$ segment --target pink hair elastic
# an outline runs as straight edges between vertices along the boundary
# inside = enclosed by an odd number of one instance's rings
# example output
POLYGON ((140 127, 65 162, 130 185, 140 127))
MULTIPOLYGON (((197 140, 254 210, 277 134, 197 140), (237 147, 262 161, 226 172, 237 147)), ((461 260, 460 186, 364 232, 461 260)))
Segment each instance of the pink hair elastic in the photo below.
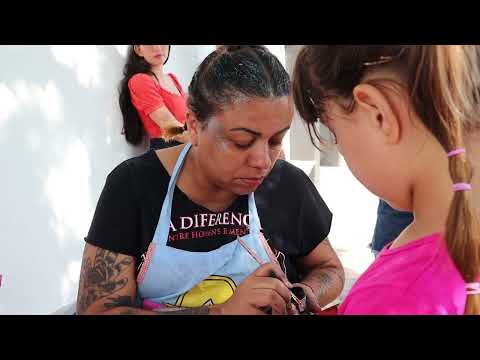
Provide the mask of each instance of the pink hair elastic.
POLYGON ((467 183, 456 183, 452 185, 453 191, 467 191, 472 189, 472 188, 471 184, 467 183))
MULTIPOLYGON (((453 191, 465 191, 470 190, 472 189, 471 184, 467 183, 457 183, 453 184, 453 191)), ((447 157, 451 157, 459 154, 463 154, 466 153, 465 149, 463 148, 457 148, 447 153, 447 157)))
POLYGON ((461 154, 466 152, 464 148, 458 148, 453 150, 448 153, 447 152, 447 157, 451 157, 456 155, 461 154))
POLYGON ((479 295, 480 293, 480 283, 478 282, 474 283, 467 283, 466 285, 467 295, 479 295))

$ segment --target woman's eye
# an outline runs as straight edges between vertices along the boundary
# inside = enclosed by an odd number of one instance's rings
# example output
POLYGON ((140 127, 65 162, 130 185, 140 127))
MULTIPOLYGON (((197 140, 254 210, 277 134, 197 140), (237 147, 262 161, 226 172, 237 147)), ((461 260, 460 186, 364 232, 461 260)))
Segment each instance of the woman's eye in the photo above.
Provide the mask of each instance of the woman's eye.
POLYGON ((244 144, 240 143, 234 143, 235 146, 240 149, 246 149, 250 147, 251 145, 251 143, 244 144))
POLYGON ((270 141, 269 143, 271 147, 277 147, 282 145, 282 141, 270 141))

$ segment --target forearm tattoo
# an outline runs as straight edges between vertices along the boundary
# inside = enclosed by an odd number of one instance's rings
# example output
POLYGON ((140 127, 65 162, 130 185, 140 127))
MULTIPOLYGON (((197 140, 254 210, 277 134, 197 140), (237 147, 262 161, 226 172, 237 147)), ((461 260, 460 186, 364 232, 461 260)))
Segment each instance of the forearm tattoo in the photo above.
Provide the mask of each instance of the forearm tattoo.
POLYGON ((158 311, 146 311, 141 309, 131 308, 127 308, 123 310, 118 313, 120 315, 144 315, 148 314, 155 315, 209 315, 209 308, 205 306, 200 307, 192 308, 174 308, 166 310, 158 311))
POLYGON ((160 311, 159 310, 158 315, 208 315, 209 313, 209 307, 205 306, 200 307, 188 308, 175 309, 164 311, 160 311))
POLYGON ((117 306, 131 306, 134 300, 127 296, 112 296, 113 294, 126 286, 128 282, 128 277, 122 272, 133 262, 132 258, 110 252, 99 248, 96 253, 93 263, 90 258, 84 257, 80 278, 79 293, 77 304, 79 313, 83 313, 89 306, 98 300, 103 298, 108 297, 109 302, 104 305, 107 310, 117 306))
POLYGON ((308 280, 310 284, 312 284, 317 291, 317 297, 321 298, 328 294, 328 293, 334 286, 337 278, 342 289, 344 285, 344 277, 337 268, 327 268, 319 269, 321 268, 313 270, 310 275, 309 273, 308 280))
MULTIPOLYGON (((338 280, 342 290, 345 282, 345 277, 344 272, 342 268, 329 265, 330 263, 331 265, 332 257, 321 262, 311 271, 309 273, 304 280, 308 279, 308 283, 317 291, 316 296, 320 299, 329 293, 330 290, 335 287, 335 284, 338 280)), ((329 247, 333 251, 334 251, 327 239, 325 239, 323 243, 329 247)))
POLYGON ((127 307, 134 306, 134 304, 131 297, 129 296, 124 296, 118 295, 120 296, 110 297, 106 298, 111 301, 107 303, 104 303, 104 307, 107 309, 111 309, 116 307, 127 306, 127 307))

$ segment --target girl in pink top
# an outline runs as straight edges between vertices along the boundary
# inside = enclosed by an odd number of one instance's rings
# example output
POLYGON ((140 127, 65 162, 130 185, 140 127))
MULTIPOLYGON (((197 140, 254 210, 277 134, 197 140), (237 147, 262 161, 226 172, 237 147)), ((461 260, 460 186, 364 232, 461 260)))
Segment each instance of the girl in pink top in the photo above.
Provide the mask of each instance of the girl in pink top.
POLYGON ((479 60, 476 46, 402 45, 381 45, 375 46, 305 46, 299 54, 294 72, 294 100, 301 116, 309 126, 312 142, 315 138, 321 141, 316 124, 320 121, 329 129, 352 173, 372 192, 385 200, 395 209, 414 212, 414 221, 380 253, 377 259, 358 280, 339 309, 339 314, 480 314, 480 286, 478 279, 480 268, 480 225, 473 206, 471 189, 472 167, 464 148, 464 133, 478 126, 477 105, 480 95, 479 60))

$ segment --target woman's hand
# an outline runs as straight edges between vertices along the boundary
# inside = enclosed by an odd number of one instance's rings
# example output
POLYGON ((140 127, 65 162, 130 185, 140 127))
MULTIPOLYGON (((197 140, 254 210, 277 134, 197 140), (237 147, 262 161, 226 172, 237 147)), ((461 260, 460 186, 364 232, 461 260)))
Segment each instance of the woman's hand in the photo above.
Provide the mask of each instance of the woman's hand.
POLYGON ((313 313, 317 313, 321 312, 322 309, 318 302, 318 300, 313 291, 311 287, 306 285, 307 284, 299 283, 295 283, 291 285, 294 287, 299 287, 303 289, 305 293, 306 299, 306 311, 309 312, 313 313))
POLYGON ((288 281, 278 265, 278 264, 269 263, 261 266, 241 283, 229 300, 223 304, 211 306, 210 314, 215 315, 265 315, 270 308, 273 315, 285 315, 288 313, 287 309, 291 296, 291 292, 287 286, 291 285, 288 281))

